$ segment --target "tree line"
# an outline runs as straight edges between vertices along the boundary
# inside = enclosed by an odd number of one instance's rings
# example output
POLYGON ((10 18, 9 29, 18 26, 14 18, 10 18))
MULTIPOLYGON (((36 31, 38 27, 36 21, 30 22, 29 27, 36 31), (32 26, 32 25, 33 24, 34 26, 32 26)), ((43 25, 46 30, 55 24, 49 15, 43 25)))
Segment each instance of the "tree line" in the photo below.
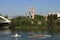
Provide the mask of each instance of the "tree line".
MULTIPOLYGON (((46 19, 45 21, 46 17, 45 16, 39 15, 35 15, 35 19, 32 19, 27 16, 18 16, 14 18, 11 19, 10 28, 18 28, 24 30, 38 30, 42 28, 45 29, 58 28, 60 28, 60 20, 57 16, 57 14, 51 14, 47 16, 47 21, 46 19)), ((7 16, 6 15, 6 17, 7 17, 7 16)))

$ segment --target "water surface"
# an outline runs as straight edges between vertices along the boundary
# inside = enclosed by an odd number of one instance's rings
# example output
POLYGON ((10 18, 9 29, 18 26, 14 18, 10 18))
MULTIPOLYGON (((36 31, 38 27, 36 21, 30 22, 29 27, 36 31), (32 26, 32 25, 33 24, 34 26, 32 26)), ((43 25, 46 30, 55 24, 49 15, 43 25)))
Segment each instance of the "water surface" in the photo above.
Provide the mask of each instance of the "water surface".
POLYGON ((46 30, 34 31, 29 31, 27 32, 15 30, 11 30, 7 29, 9 30, 0 30, 0 40, 60 40, 60 30, 46 30), (27 37, 32 35, 36 35, 40 34, 38 35, 42 34, 51 35, 51 37, 41 38, 29 38, 27 37), (22 36, 17 38, 17 39, 14 37, 10 37, 15 34, 16 34, 16 33, 20 35, 22 35, 22 36))

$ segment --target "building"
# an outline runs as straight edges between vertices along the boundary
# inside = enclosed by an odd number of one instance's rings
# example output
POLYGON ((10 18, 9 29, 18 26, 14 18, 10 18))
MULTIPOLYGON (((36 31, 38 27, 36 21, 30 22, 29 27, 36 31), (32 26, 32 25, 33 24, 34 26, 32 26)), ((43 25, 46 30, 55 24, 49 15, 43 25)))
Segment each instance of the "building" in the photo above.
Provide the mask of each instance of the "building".
POLYGON ((30 8, 28 8, 28 16, 33 19, 34 19, 34 7, 30 8))

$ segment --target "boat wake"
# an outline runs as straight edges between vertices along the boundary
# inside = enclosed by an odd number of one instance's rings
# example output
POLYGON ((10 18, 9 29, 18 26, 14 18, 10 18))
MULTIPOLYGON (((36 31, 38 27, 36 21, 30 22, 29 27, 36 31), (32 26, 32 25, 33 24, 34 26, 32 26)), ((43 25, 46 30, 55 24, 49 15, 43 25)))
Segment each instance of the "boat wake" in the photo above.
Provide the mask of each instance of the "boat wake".
POLYGON ((51 37, 51 35, 40 35, 42 34, 38 35, 28 36, 28 38, 44 38, 51 37))

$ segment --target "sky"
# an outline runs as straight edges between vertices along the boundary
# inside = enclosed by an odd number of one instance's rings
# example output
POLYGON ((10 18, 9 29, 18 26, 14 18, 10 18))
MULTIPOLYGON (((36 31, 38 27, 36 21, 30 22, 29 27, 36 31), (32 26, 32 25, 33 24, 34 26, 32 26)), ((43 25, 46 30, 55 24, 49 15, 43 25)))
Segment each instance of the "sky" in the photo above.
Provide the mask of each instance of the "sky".
POLYGON ((60 12, 60 0, 0 0, 0 14, 9 15, 9 16, 18 15, 25 16, 23 15, 28 15, 28 10, 27 12, 28 7, 34 7, 35 13, 35 14, 42 15, 46 15, 51 12, 60 12))

